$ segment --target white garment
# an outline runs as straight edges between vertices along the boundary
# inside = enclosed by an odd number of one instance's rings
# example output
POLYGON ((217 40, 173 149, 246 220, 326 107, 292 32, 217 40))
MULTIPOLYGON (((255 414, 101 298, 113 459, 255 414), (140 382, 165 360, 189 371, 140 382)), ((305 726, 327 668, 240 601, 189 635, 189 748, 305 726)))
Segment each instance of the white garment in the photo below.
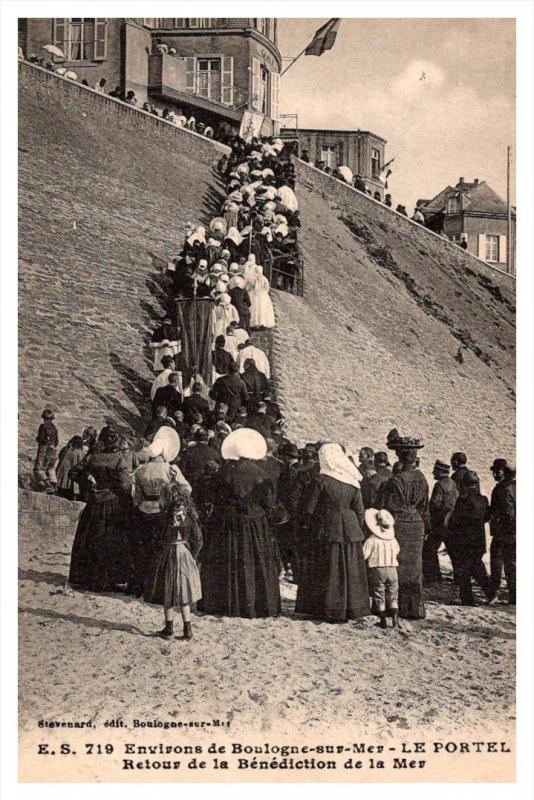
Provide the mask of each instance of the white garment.
MULTIPOLYGON (((168 385, 168 378, 171 373, 176 372, 176 370, 166 368, 157 376, 152 384, 150 395, 152 400, 154 399, 157 389, 164 386, 168 385)), ((178 382, 176 387, 179 392, 183 395, 182 372, 177 372, 178 376, 178 382)))
POLYGON ((238 340, 235 335, 225 335, 225 344, 224 349, 231 354, 235 361, 237 360, 238 354, 238 340))
POLYGON ((251 327, 258 327, 271 328, 275 326, 275 318, 273 305, 269 292, 270 287, 267 279, 263 274, 263 268, 259 266, 256 269, 256 274, 254 278, 251 282, 248 290, 251 302, 251 310, 250 323, 251 327))
POLYGON ((245 283, 246 288, 248 289, 251 282, 256 276, 256 270, 257 264, 255 255, 251 253, 245 263, 242 267, 242 272, 245 283))
POLYGON ((253 359, 259 371, 265 375, 267 379, 270 379, 270 366, 269 361, 265 353, 261 350, 252 345, 250 345, 238 351, 238 355, 236 360, 239 368, 239 372, 243 374, 245 361, 250 358, 253 359))
POLYGON ((239 322, 239 315, 236 308, 229 302, 227 303, 219 303, 214 310, 214 337, 221 335, 226 335, 226 330, 232 321, 239 322))
POLYGON ((344 452, 340 444, 331 442, 324 445, 319 449, 318 457, 319 455, 320 474, 329 476, 339 481, 353 486, 359 488, 360 474, 357 468, 344 452))
POLYGON ((400 550, 399 544, 396 538, 385 540, 378 537, 373 534, 363 542, 363 551, 364 557, 368 562, 369 567, 397 567, 398 563, 397 556, 400 550))
POLYGON ((286 185, 285 185, 278 188, 278 195, 280 196, 282 204, 289 210, 294 212, 298 210, 298 201, 293 189, 286 185))

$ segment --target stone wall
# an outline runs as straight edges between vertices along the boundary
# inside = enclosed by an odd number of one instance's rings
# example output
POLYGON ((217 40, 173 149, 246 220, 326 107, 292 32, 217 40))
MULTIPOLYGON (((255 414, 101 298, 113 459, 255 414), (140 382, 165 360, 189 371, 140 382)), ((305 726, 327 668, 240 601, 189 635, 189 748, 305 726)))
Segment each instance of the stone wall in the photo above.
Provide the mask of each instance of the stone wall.
POLYGON ((35 452, 35 435, 45 406, 54 409, 61 447, 88 424, 100 428, 111 418, 123 433, 132 437, 141 430, 150 411, 147 401, 153 373, 149 339, 168 303, 167 262, 181 249, 187 221, 206 223, 221 210, 222 194, 215 184, 214 164, 226 148, 79 85, 67 81, 33 65, 20 64, 19 127, 19 475, 30 476, 35 452))
POLYGON ((362 221, 370 220, 375 224, 387 226, 389 230, 402 236, 406 243, 413 242, 415 250, 423 246, 430 255, 438 254, 444 256, 454 265, 466 262, 470 267, 478 272, 486 275, 499 286, 515 291, 515 278, 462 250, 455 244, 382 204, 365 194, 302 161, 294 159, 298 183, 319 194, 330 202, 335 204, 341 212, 347 215, 355 215, 362 221))
POLYGON ((230 153, 229 147, 188 130, 173 125, 164 120, 114 98, 99 93, 78 83, 66 79, 36 65, 19 61, 19 90, 22 99, 29 94, 35 98, 42 96, 52 96, 57 103, 64 107, 74 106, 81 115, 90 114, 92 118, 98 117, 103 127, 108 126, 135 132, 136 137, 150 140, 151 143, 172 153, 186 154, 194 162, 212 165, 224 153, 230 153))
POLYGON ((65 541, 70 542, 76 530, 79 516, 85 504, 80 502, 74 502, 55 496, 19 489, 19 525, 20 561, 26 561, 26 557, 31 558, 31 552, 35 545, 39 547, 46 541, 53 543, 65 541))

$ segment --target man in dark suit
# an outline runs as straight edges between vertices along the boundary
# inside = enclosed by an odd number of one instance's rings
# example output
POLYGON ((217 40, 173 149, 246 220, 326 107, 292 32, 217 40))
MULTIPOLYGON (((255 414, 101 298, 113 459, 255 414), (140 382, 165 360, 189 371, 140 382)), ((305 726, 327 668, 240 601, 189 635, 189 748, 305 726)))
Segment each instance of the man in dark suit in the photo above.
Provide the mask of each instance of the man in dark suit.
POLYGON ((193 424, 193 416, 196 414, 202 414, 203 419, 206 420, 210 410, 209 403, 202 395, 202 384, 196 381, 193 385, 191 395, 183 399, 182 409, 184 414, 184 420, 189 425, 193 424))
POLYGON ((246 406, 248 401, 248 392, 245 384, 239 374, 239 368, 235 362, 230 365, 229 373, 220 377, 215 382, 210 392, 210 397, 218 403, 224 403, 228 408, 226 417, 229 422, 233 422, 241 406, 246 406))
POLYGON ((205 472, 205 467, 208 462, 212 462, 221 463, 221 459, 217 451, 208 444, 208 432, 204 429, 200 428, 195 433, 194 442, 189 444, 182 452, 180 458, 180 468, 192 487, 195 488, 201 480, 205 472))
POLYGON ((468 469, 463 475, 462 488, 448 523, 447 536, 447 545, 449 552, 453 555, 462 605, 471 606, 476 605, 472 589, 472 578, 478 583, 488 598, 490 597, 491 584, 482 558, 486 550, 485 523, 489 514, 489 504, 487 498, 480 493, 478 474, 468 469))
POLYGON ((451 457, 451 464, 453 471, 451 477, 459 491, 461 490, 463 479, 465 475, 469 470, 467 463, 467 457, 465 453, 461 452, 454 452, 451 457))
POLYGON ((157 389, 152 403, 154 416, 159 405, 166 405, 168 416, 174 417, 175 412, 181 409, 182 405, 182 397, 178 389, 178 374, 174 372, 168 376, 168 384, 157 389))
MULTIPOLYGON (((447 542, 447 533, 446 524, 455 506, 458 496, 458 490, 455 483, 449 475, 450 466, 441 460, 437 460, 434 465, 433 474, 435 482, 429 504, 430 525, 431 529, 426 538, 423 548, 423 574, 425 583, 428 584, 441 581, 441 575, 438 556, 438 552, 443 542, 447 542)), ((450 550, 449 555, 453 564, 454 551, 450 550)))
POLYGON ((496 483, 491 495, 490 522, 490 531, 492 539, 490 549, 492 590, 490 599, 494 598, 500 586, 503 566, 509 592, 509 603, 514 606, 516 602, 516 488, 515 469, 509 465, 505 459, 499 458, 494 460, 491 470, 494 476, 496 483))

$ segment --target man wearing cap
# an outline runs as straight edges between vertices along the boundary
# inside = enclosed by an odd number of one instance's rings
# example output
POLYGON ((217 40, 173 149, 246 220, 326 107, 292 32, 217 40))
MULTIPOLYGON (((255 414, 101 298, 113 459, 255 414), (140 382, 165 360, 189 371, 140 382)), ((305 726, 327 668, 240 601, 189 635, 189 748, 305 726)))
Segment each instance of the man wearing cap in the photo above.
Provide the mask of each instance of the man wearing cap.
POLYGON ((447 548, 454 562, 454 567, 459 587, 461 603, 466 606, 475 606, 476 604, 472 589, 472 578, 478 583, 489 600, 491 596, 490 591, 490 581, 482 558, 486 550, 485 523, 488 517, 488 499, 480 493, 478 474, 468 469, 462 477, 462 487, 447 526, 447 548))
POLYGON ((505 459, 498 458, 493 461, 491 468, 496 484, 492 492, 489 516, 490 522, 490 533, 492 538, 490 547, 491 591, 490 600, 494 598, 500 586, 503 566, 509 593, 509 603, 514 606, 516 602, 516 491, 515 468, 509 465, 505 459))
MULTIPOLYGON (((440 460, 436 460, 433 470, 433 475, 435 482, 429 503, 430 529, 423 546, 423 574, 425 585, 441 581, 441 574, 438 556, 438 552, 443 542, 447 541, 447 534, 446 523, 454 509, 458 496, 458 490, 454 481, 449 475, 450 465, 440 460)), ((454 569, 453 552, 449 550, 449 555, 454 569)))

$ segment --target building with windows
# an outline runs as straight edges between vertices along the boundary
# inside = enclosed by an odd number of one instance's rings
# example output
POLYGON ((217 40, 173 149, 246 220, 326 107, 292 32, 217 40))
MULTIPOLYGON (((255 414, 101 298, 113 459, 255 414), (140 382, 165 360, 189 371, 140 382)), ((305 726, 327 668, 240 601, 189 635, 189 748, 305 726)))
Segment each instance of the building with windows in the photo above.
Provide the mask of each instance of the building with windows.
POLYGON ((280 135, 285 141, 294 142, 299 154, 306 150, 311 164, 322 162, 331 169, 344 165, 349 167, 355 175, 360 175, 368 191, 378 199, 383 200, 385 188, 380 176, 385 160, 385 139, 369 131, 282 128, 280 135))
POLYGON ((39 18, 19 19, 19 44, 26 59, 43 54, 42 46, 53 43, 65 54, 65 59, 55 58, 56 62, 76 72, 79 80, 85 79, 93 87, 101 77, 106 78, 106 92, 120 86, 122 93, 134 89, 140 105, 148 99, 157 105, 177 109, 186 115, 196 115, 216 130, 223 124, 233 131, 238 131, 245 111, 252 111, 263 117, 261 135, 269 135, 277 130, 281 57, 277 44, 277 20, 269 18, 39 18))
POLYGON ((485 182, 475 178, 473 182, 467 182, 461 176, 455 187, 448 186, 431 200, 419 200, 418 204, 425 219, 425 225, 439 233, 444 233, 450 240, 459 244, 463 242, 467 250, 488 263, 515 274, 515 244, 516 218, 515 209, 511 210, 510 226, 508 222, 508 212, 506 202, 485 182), (510 227, 510 238, 508 231, 510 227))

